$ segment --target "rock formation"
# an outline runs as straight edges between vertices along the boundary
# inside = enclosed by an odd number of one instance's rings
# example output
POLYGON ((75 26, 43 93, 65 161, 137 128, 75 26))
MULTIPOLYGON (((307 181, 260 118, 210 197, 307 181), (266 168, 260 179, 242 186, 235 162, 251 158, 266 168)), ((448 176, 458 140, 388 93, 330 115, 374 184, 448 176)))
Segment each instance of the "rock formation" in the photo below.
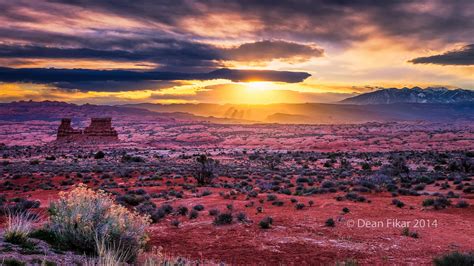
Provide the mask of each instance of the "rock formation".
POLYGON ((116 130, 112 127, 112 118, 91 118, 91 124, 83 130, 74 129, 71 125, 71 118, 63 118, 57 132, 57 140, 76 141, 90 141, 94 142, 99 141, 118 141, 118 134, 116 130))
POLYGON ((73 129, 71 125, 71 119, 69 118, 63 118, 61 121, 61 123, 58 129, 57 136, 58 139, 72 137, 76 136, 80 136, 82 133, 82 131, 80 130, 73 129))

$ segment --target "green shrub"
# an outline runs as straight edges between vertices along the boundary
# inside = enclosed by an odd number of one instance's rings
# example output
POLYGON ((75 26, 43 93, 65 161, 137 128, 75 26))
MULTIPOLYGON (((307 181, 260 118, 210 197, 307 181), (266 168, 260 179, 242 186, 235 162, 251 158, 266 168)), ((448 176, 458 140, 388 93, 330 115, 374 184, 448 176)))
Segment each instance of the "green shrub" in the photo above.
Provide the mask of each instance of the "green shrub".
POLYGON ((233 219, 233 217, 231 213, 221 213, 216 216, 213 223, 215 224, 213 225, 224 225, 231 224, 233 219))
POLYGON ((260 228, 265 229, 269 229, 273 223, 273 221, 272 217, 266 216, 268 217, 263 218, 259 223, 260 228))
POLYGON ((150 222, 149 216, 141 216, 114 202, 111 196, 102 191, 94 191, 82 185, 80 185, 68 193, 61 193, 59 199, 50 205, 50 221, 47 227, 54 235, 59 245, 64 248, 71 249, 97 255, 99 251, 96 249, 98 241, 104 242, 107 247, 114 247, 118 253, 124 254, 127 261, 135 259, 140 249, 144 246, 148 239, 145 232, 150 222))
POLYGON ((24 266, 27 264, 24 262, 20 261, 16 259, 5 259, 3 260, 1 265, 10 266, 24 266))
POLYGON ((328 227, 335 227, 335 222, 333 218, 330 218, 326 220, 325 225, 328 227))
POLYGON ((434 259, 433 262, 436 266, 470 266, 474 265, 474 253, 460 253, 456 251, 451 253, 450 253, 434 259))
POLYGON ((419 238, 419 234, 416 232, 410 231, 408 227, 406 227, 402 229, 402 235, 405 236, 411 237, 414 238, 419 238))
POLYGON ((99 151, 94 155, 94 159, 103 159, 105 157, 105 153, 103 151, 99 151))

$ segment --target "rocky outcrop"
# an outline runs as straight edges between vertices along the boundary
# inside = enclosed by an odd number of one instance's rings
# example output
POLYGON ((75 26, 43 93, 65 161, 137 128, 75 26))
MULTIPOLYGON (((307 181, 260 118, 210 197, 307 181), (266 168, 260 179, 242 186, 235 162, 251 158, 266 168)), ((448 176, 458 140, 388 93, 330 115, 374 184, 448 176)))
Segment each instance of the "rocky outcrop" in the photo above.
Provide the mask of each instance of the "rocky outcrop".
POLYGON ((91 124, 87 127, 86 127, 84 131, 84 135, 92 137, 118 137, 117 131, 112 127, 112 123, 111 118, 92 118, 91 120, 91 124))
POLYGON ((114 141, 118 140, 118 134, 116 130, 112 127, 112 118, 91 118, 91 124, 83 130, 74 129, 71 125, 71 118, 63 118, 57 132, 57 140, 76 141, 114 141))
POLYGON ((82 131, 80 130, 73 129, 71 125, 71 119, 69 118, 63 118, 61 121, 61 123, 58 129, 57 136, 58 139, 72 137, 78 136, 82 135, 82 131))

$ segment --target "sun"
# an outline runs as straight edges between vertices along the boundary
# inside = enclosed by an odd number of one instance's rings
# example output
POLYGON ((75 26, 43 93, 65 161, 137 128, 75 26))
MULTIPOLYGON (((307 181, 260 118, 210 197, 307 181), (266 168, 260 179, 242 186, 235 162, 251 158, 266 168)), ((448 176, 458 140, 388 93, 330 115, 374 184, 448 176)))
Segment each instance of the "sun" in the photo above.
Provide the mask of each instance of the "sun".
POLYGON ((250 82, 246 83, 247 90, 258 91, 262 91, 271 89, 272 85, 272 82, 250 82))

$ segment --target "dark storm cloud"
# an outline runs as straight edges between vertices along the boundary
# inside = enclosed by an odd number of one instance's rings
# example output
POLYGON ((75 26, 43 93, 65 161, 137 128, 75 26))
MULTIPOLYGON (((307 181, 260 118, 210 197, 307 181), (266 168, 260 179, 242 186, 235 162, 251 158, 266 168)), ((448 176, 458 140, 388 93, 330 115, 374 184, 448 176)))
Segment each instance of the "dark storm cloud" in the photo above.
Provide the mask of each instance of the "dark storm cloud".
POLYGON ((78 59, 101 60, 136 62, 144 61, 160 64, 160 69, 173 70, 180 70, 179 67, 189 70, 193 68, 208 70, 220 66, 219 61, 225 60, 248 61, 270 61, 273 59, 284 59, 289 60, 293 59, 306 60, 313 57, 318 57, 323 55, 324 51, 320 48, 298 43, 281 41, 280 40, 270 41, 271 40, 243 44, 237 47, 224 49, 205 44, 174 40, 170 39, 156 39, 152 41, 148 40, 148 44, 145 48, 136 47, 135 49, 127 50, 121 49, 103 50, 88 48, 74 48, 52 47, 25 45, 21 46, 17 45, 0 45, 0 58, 23 59, 78 59))
POLYGON ((87 48, 72 48, 52 47, 7 45, 0 45, 0 58, 8 58, 17 59, 21 58, 36 59, 80 59, 141 62, 146 61, 160 64, 161 69, 171 70, 183 68, 188 69, 202 69, 207 70, 220 66, 215 61, 221 58, 220 52, 213 47, 203 44, 194 43, 171 40, 161 40, 159 43, 155 41, 154 47, 138 48, 134 50, 122 50, 116 49, 106 50, 102 50, 87 48))
MULTIPOLYGON (((460 40, 474 36, 474 23, 473 17, 474 1, 470 0, 455 0, 451 1, 431 0, 386 0, 382 1, 368 0, 317 0, 309 1, 281 0, 277 1, 245 0, 228 1, 212 0, 190 1, 184 0, 162 1, 158 4, 155 0, 132 1, 125 0, 107 1, 79 0, 73 1, 54 1, 76 6, 107 12, 143 21, 151 21, 177 27, 177 31, 186 32, 186 29, 180 27, 182 20, 189 18, 204 18, 212 14, 218 14, 237 13, 245 19, 256 19, 262 24, 256 35, 262 38, 270 38, 293 39, 315 41, 334 41, 340 43, 367 38, 368 33, 360 30, 367 26, 375 26, 380 31, 385 34, 403 37, 409 36, 418 40, 430 40, 437 39, 447 41, 460 40)), ((229 27, 234 23, 239 23, 239 21, 231 21, 229 27)))
POLYGON ((152 89, 157 87, 152 87, 153 83, 143 83, 146 81, 165 81, 188 80, 199 80, 228 79, 236 82, 243 81, 269 81, 293 83, 300 82, 309 77, 310 74, 303 72, 275 71, 269 70, 250 70, 220 69, 205 73, 187 73, 155 71, 101 70, 82 69, 24 68, 19 69, 9 68, 0 68, 0 81, 5 82, 26 82, 52 84, 60 88, 96 91, 115 91, 134 90, 126 84, 132 85, 137 81, 139 88, 144 88, 143 85, 147 88, 152 89), (120 82, 125 82, 125 87, 119 86, 113 87, 120 82))
POLYGON ((428 64, 451 65, 474 65, 474 44, 467 45, 459 50, 449 51, 443 54, 425 57, 420 57, 409 61, 415 64, 428 64))

